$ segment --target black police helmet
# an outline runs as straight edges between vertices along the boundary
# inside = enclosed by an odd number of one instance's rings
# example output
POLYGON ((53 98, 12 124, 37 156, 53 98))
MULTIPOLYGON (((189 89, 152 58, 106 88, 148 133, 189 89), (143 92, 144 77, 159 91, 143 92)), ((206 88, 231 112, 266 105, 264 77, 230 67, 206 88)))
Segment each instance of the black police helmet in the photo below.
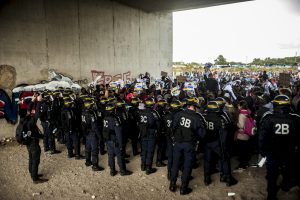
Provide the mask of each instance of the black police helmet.
POLYGON ((136 98, 132 98, 131 103, 132 105, 137 106, 138 106, 141 101, 139 100, 141 99, 134 97, 136 98))
POLYGON ((220 104, 219 106, 218 102, 214 101, 210 101, 207 105, 207 111, 210 112, 219 112, 220 110, 220 104))
POLYGON ((193 98, 188 98, 187 101, 186 105, 187 104, 188 106, 192 106, 190 105, 197 107, 199 107, 199 99, 195 97, 191 97, 193 98))
POLYGON ((213 101, 216 102, 221 106, 219 107, 224 107, 226 103, 226 100, 224 98, 220 97, 217 98, 213 101))
POLYGON ((122 107, 126 104, 124 100, 118 100, 116 104, 116 106, 120 108, 121 107, 122 107))
POLYGON ((111 103, 107 103, 109 104, 106 104, 105 109, 107 111, 113 111, 115 109, 115 105, 111 103))
POLYGON ((277 96, 276 96, 272 102, 275 108, 276 107, 290 107, 291 101, 290 103, 290 98, 288 96, 284 95, 279 95, 277 96))
POLYGON ((170 105, 172 107, 170 108, 176 109, 181 107, 182 105, 182 103, 178 100, 173 100, 170 105))
POLYGON ((153 98, 148 98, 145 102, 145 106, 148 107, 152 107, 154 104, 155 103, 153 98))

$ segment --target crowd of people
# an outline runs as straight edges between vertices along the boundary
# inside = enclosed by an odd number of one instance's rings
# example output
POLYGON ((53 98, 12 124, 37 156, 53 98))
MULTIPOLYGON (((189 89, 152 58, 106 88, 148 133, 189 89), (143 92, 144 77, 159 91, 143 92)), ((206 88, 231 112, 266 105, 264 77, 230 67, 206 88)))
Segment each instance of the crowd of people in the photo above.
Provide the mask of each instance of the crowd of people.
POLYGON ((21 121, 31 132, 27 146, 29 154, 29 171, 34 183, 42 183, 47 181, 38 172, 41 151, 38 140, 43 138, 44 144, 44 151, 53 154, 61 153, 56 148, 56 141, 67 146, 68 158, 85 159, 85 165, 95 171, 100 171, 104 169, 98 162, 104 154, 108 153, 108 164, 111 176, 115 176, 117 172, 115 162, 116 156, 120 175, 125 176, 133 173, 125 168, 130 156, 141 156, 141 170, 149 175, 158 171, 155 167, 167 167, 167 177, 170 182, 169 189, 172 193, 178 189, 176 184, 179 172, 181 170, 181 178, 180 195, 186 195, 193 191, 189 186, 192 170, 200 165, 197 154, 203 154, 204 185, 208 185, 212 183, 211 174, 220 172, 220 182, 224 182, 228 187, 239 183, 231 174, 231 158, 236 155, 239 163, 237 168, 246 169, 250 164, 257 165, 259 160, 255 163, 250 163, 252 155, 266 157, 268 199, 276 199, 276 194, 279 189, 286 191, 295 186, 299 185, 299 181, 300 143, 299 131, 300 125, 300 83, 296 76, 292 76, 291 83, 286 87, 281 86, 276 75, 263 72, 258 73, 254 76, 250 73, 236 73, 212 72, 207 68, 203 75, 192 77, 195 86, 187 89, 185 84, 164 76, 158 84, 151 84, 150 74, 140 77, 144 84, 142 88, 136 87, 137 81, 127 84, 122 87, 113 87, 109 85, 93 85, 75 92, 70 88, 59 88, 54 91, 37 91, 29 103, 26 116, 22 117, 21 121), (38 129, 36 124, 39 119, 43 128, 42 134, 38 129), (281 174, 283 178, 281 184, 277 186, 277 178, 281 174), (84 144, 85 152, 81 152, 81 144, 84 144), (130 142, 132 148, 127 148, 130 142), (178 91, 173 93, 175 87, 178 91))

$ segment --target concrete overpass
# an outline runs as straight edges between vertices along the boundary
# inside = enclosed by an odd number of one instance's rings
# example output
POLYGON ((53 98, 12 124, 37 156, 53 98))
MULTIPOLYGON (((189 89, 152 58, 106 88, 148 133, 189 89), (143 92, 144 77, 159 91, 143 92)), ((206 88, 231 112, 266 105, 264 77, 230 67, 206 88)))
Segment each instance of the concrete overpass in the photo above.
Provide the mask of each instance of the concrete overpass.
MULTIPOLYGON (((114 76, 125 80, 130 77, 134 78, 141 73, 150 72, 152 76, 159 77, 161 70, 171 73, 173 40, 172 35, 172 11, 211 6, 246 1, 244 0, 142 0, 117 0, 113 1, 107 0, 0 0, 0 89, 4 89, 9 96, 16 85, 21 83, 34 84, 47 79, 49 70, 53 70, 68 76, 81 83, 88 83, 97 75, 103 75, 103 82, 110 82, 114 76)), ((0 119, 1 135, 14 135, 14 126, 6 125, 5 119, 0 119)))
POLYGON ((147 12, 155 12, 160 11, 158 12, 167 11, 176 11, 192 9, 201 8, 212 6, 215 6, 227 4, 241 2, 248 1, 250 0, 137 0, 116 0, 116 1, 132 7, 137 8, 143 10, 147 12))

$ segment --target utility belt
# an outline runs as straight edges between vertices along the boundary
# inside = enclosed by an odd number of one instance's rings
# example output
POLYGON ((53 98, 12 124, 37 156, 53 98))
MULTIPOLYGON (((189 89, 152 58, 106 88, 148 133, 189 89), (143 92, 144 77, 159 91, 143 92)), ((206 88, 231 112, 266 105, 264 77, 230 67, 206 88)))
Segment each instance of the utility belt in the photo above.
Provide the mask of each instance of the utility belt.
POLYGON ((102 135, 103 133, 103 136, 104 140, 109 141, 114 141, 115 143, 116 139, 116 134, 114 130, 108 129, 104 129, 102 135))
POLYGON ((156 127, 154 125, 142 124, 140 126, 140 130, 141 136, 145 136, 149 134, 150 131, 148 130, 152 130, 150 129, 155 130, 156 130, 156 127))
POLYGON ((141 126, 140 124, 140 133, 141 137, 152 136, 150 135, 155 136, 156 136, 157 131, 155 126, 151 126, 150 124, 150 126, 146 124, 142 124, 141 126))
POLYGON ((174 138, 174 142, 177 143, 189 143, 193 144, 195 143, 194 134, 190 131, 184 131, 183 129, 179 128, 176 131, 175 129, 174 138))

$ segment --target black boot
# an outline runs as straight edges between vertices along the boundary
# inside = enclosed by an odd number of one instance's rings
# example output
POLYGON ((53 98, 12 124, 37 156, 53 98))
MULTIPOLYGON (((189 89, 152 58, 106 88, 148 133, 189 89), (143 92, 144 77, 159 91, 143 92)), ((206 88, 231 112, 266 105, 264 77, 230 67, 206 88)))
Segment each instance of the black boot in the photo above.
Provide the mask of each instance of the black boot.
POLYGON ((85 157, 81 155, 76 155, 75 159, 78 160, 86 158, 85 157))
POLYGON ((169 187, 169 189, 171 192, 175 192, 176 190, 176 182, 171 181, 169 187))
POLYGON ((92 168, 93 171, 101 171, 105 169, 103 168, 98 165, 93 165, 92 168))
POLYGON ((62 152, 57 150, 52 150, 50 154, 58 154, 62 152))
POLYGON ((167 176, 168 180, 171 180, 171 172, 169 170, 167 176))
POLYGON ((141 171, 145 171, 146 169, 146 165, 145 164, 141 164, 141 171))
POLYGON ((33 183, 36 184, 43 183, 48 181, 48 179, 37 178, 36 180, 33 180, 33 183))
POLYGON ((226 182, 226 176, 225 176, 222 174, 220 174, 220 182, 226 182))
POLYGON ((161 162, 157 162, 156 165, 156 167, 165 167, 167 165, 165 163, 161 162))
POLYGON ((228 177, 224 180, 226 180, 225 183, 226 181, 226 186, 229 186, 227 187, 234 185, 238 183, 238 181, 234 178, 231 176, 229 177, 228 177))
POLYGON ((73 158, 75 155, 72 153, 68 153, 68 158, 73 158))
POLYGON ((110 170, 110 174, 111 176, 115 176, 117 173, 117 171, 116 170, 111 168, 110 170))
POLYGON ((85 165, 88 167, 92 165, 91 161, 86 159, 85 165))
POLYGON ((192 192, 192 189, 186 186, 181 186, 180 191, 180 195, 186 195, 192 192))
POLYGON ((120 174, 122 175, 120 176, 127 176, 132 174, 134 172, 132 172, 128 170, 121 170, 120 174))
POLYGON ((209 176, 205 176, 204 180, 204 184, 207 186, 211 184, 212 182, 211 177, 209 176))
POLYGON ((150 167, 152 166, 146 166, 146 174, 149 175, 156 172, 158 170, 155 168, 150 167))

